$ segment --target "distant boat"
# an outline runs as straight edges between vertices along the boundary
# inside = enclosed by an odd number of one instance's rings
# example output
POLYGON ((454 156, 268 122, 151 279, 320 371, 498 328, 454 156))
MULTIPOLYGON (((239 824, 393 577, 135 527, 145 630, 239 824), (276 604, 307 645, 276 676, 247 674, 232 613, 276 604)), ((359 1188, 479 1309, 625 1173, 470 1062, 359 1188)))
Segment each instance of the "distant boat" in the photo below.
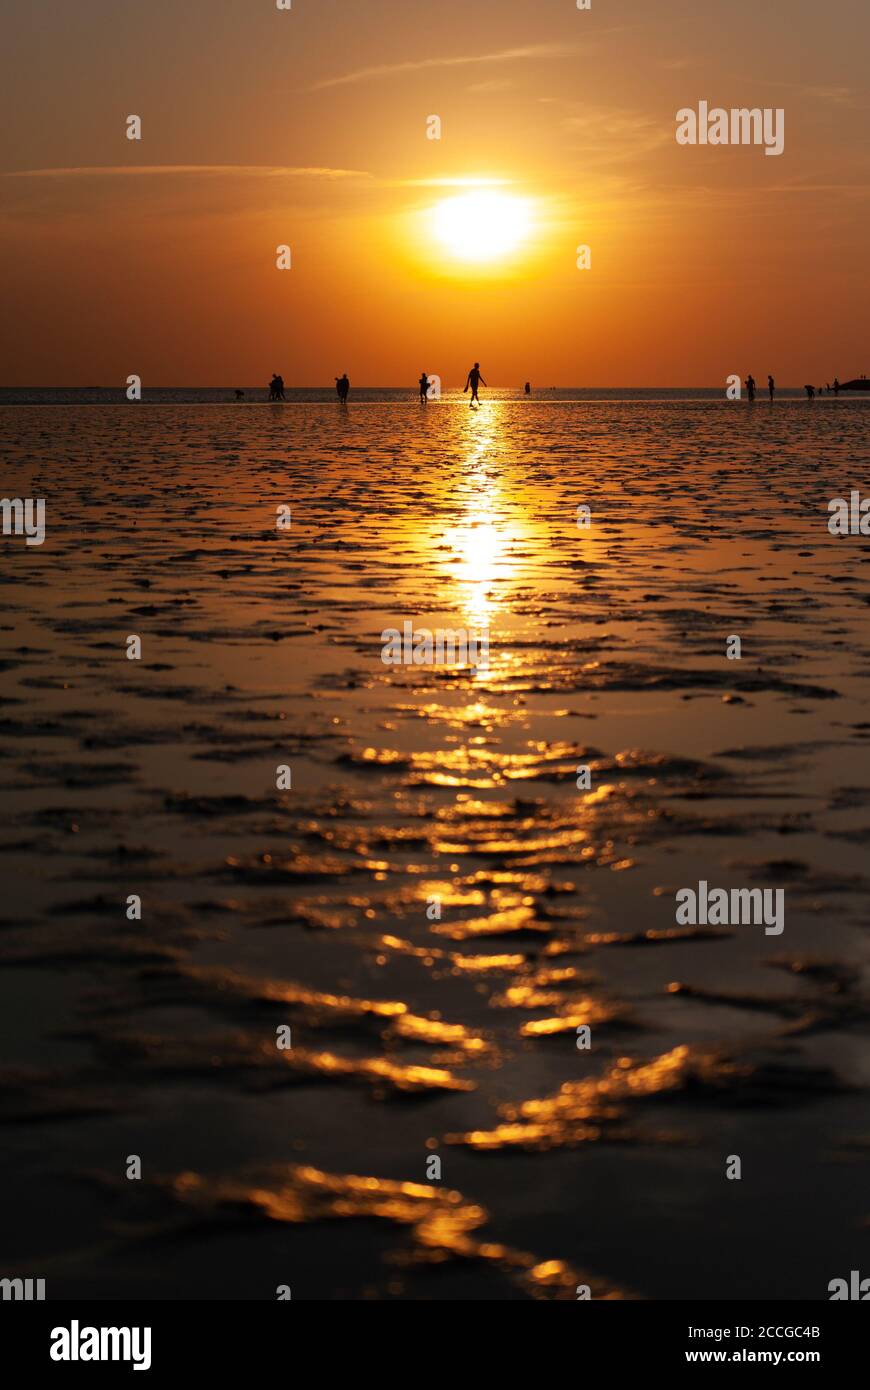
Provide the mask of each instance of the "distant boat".
POLYGON ((839 385, 839 391, 870 391, 870 380, 865 376, 860 377, 839 385))

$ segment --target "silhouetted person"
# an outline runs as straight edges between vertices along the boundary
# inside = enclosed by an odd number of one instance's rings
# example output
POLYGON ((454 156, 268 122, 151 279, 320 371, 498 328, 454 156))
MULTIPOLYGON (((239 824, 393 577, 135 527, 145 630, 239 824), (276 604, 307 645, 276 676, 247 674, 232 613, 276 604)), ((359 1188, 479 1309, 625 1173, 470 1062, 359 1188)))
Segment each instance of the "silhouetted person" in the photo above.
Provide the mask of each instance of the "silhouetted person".
POLYGON ((279 394, 283 389, 283 380, 278 375, 273 373, 273 376, 269 384, 269 400, 274 401, 280 399, 279 394))
POLYGON ((475 362, 474 366, 469 371, 464 389, 466 393, 471 386, 471 393, 470 407, 473 407, 475 400, 479 406, 478 388, 481 383, 486 387, 486 383, 481 374, 479 362, 475 362))
POLYGON ((770 401, 773 402, 775 393, 775 382, 773 376, 769 374, 768 377, 768 388, 770 401))
POLYGON ((419 383, 420 399, 421 403, 426 404, 428 400, 428 393, 429 383, 428 374, 424 372, 419 379, 419 383))
POLYGON ((276 378, 276 398, 283 401, 285 400, 284 385, 283 377, 279 374, 276 378))
POLYGON ((807 398, 810 400, 814 399, 815 394, 815 390, 814 386, 806 384, 804 388, 807 394, 807 398))
POLYGON ((837 377, 835 377, 833 385, 833 388, 835 396, 839 395, 840 385, 839 381, 837 377))
POLYGON ((524 391, 525 395, 529 395, 531 390, 530 384, 527 380, 524 387, 524 391))
POLYGON ((347 402, 350 386, 349 378, 346 373, 340 378, 336 378, 336 389, 339 400, 342 404, 347 402))
POLYGON ((751 403, 755 398, 755 381, 751 374, 747 378, 745 384, 747 391, 748 399, 751 403))

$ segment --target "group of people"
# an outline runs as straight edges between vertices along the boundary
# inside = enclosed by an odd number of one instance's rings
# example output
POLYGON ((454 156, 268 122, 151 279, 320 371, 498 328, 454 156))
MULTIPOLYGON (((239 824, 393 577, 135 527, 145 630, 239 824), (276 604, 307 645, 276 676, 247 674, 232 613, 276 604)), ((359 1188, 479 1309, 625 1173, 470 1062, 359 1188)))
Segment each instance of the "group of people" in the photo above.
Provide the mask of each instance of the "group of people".
MULTIPOLYGON (((746 388, 748 401, 754 401, 756 385, 755 379, 750 373, 744 383, 746 388)), ((823 395, 825 390, 838 396, 840 389, 839 379, 835 376, 833 384, 827 383, 826 387, 818 387, 818 394, 823 395)), ((768 389, 770 401, 774 401, 775 393, 775 381, 772 375, 768 375, 768 389)), ((816 388, 810 384, 804 386, 808 399, 813 399, 816 394, 816 388)))
MULTIPOLYGON (((286 400, 284 389, 284 378, 274 370, 268 389, 268 400, 286 400)), ((347 394, 350 390, 350 383, 346 373, 341 377, 335 377, 335 388, 341 403, 346 402, 347 394)), ((240 400, 246 392, 236 390, 236 400, 240 400)))
MULTIPOLYGON (((754 377, 750 373, 744 383, 749 401, 754 401, 756 384, 754 377)), ((775 393, 775 382, 772 376, 768 374, 768 387, 770 400, 773 401, 775 393)))
MULTIPOLYGON (((479 363, 476 361, 468 373, 464 391, 471 389, 470 406, 480 405, 478 390, 480 384, 487 385, 482 377, 479 363)), ((283 377, 275 372, 269 384, 268 401, 286 401, 283 377)), ((346 373, 341 377, 335 377, 336 391, 340 403, 345 404, 349 396, 350 382, 346 373)), ((429 398, 430 379, 428 373, 423 372, 419 380, 420 399, 423 404, 427 403, 429 398)), ((529 384, 526 383, 526 395, 530 390, 529 384)), ((237 398, 243 393, 236 392, 237 398)))
MULTIPOLYGON (((283 377, 279 374, 274 373, 268 387, 268 401, 286 401, 283 377)), ((346 373, 340 378, 335 378, 337 395, 341 403, 346 403, 350 388, 350 382, 346 373)), ((237 399, 243 397, 243 392, 236 391, 237 399)))
MULTIPOLYGON (((482 376, 479 362, 475 362, 467 375, 464 394, 471 390, 470 407, 480 406, 479 395, 479 385, 487 385, 482 376)), ((268 388, 268 401, 284 401, 285 397, 283 376, 274 373, 268 388)), ((835 376, 833 384, 829 383, 824 387, 804 386, 808 399, 813 399, 817 393, 823 395, 826 391, 838 396, 840 389, 839 379, 835 376)), ((336 392, 340 403, 347 404, 350 388, 350 382, 346 373, 335 378, 336 392)), ((422 372, 418 382, 421 404, 428 404, 431 381, 428 372, 422 372)), ((755 401, 756 385, 754 377, 749 373, 744 383, 749 401, 755 401)), ((770 402, 774 400, 776 387, 774 377, 769 374, 767 379, 770 402)), ((525 382, 524 393, 528 396, 531 391, 530 382, 525 382)), ((244 392, 236 391, 237 398, 241 398, 244 392)))
MULTIPOLYGON (((833 384, 827 382, 825 387, 818 387, 818 394, 824 395, 827 390, 828 395, 832 393, 836 396, 839 396, 840 386, 839 379, 835 376, 833 384)), ((804 388, 808 399, 813 400, 816 394, 816 388, 810 384, 806 384, 804 388)))
MULTIPOLYGON (((471 388, 470 408, 476 404, 480 406, 478 391, 480 384, 487 385, 481 374, 479 361, 475 363, 468 373, 464 390, 466 394, 471 388)), ((420 375, 419 384, 420 399, 422 404, 427 404, 429 399, 430 379, 428 373, 424 372, 420 375)), ((530 387, 526 382, 526 393, 528 394, 530 387)))

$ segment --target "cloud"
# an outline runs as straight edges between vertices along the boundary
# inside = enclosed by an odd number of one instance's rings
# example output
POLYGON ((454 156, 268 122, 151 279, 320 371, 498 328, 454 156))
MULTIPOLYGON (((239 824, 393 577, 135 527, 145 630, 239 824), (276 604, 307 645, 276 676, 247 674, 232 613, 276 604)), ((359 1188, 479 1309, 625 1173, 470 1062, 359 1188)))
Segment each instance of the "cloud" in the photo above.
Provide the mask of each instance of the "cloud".
POLYGON ((1 176, 11 178, 44 178, 126 176, 163 176, 167 175, 304 178, 326 180, 373 177, 365 171, 337 169, 325 167, 308 167, 249 165, 131 165, 127 166, 88 166, 7 171, 1 176))
POLYGON ((369 79, 436 68, 444 68, 477 64, 487 64, 548 57, 566 57, 575 51, 571 46, 557 44, 541 44, 484 54, 463 55, 454 57, 436 57, 387 65, 363 68, 315 83, 310 90, 317 90, 355 83, 369 79))
POLYGON ((673 119, 657 118, 644 110, 572 102, 558 102, 565 112, 562 121, 568 147, 582 151, 583 162, 587 168, 611 165, 622 167, 645 161, 655 151, 674 144, 673 119))
POLYGON ((438 177, 394 180, 389 186, 400 187, 468 187, 473 188, 495 186, 503 186, 513 183, 511 179, 499 177, 456 176, 458 177, 438 177))
POLYGON ((825 104, 866 109, 866 102, 851 87, 840 85, 827 85, 816 83, 769 80, 769 85, 795 91, 825 104))
POLYGON ((504 91, 513 89, 516 84, 508 78, 503 79, 493 79, 471 84, 467 88, 467 92, 479 94, 504 91))

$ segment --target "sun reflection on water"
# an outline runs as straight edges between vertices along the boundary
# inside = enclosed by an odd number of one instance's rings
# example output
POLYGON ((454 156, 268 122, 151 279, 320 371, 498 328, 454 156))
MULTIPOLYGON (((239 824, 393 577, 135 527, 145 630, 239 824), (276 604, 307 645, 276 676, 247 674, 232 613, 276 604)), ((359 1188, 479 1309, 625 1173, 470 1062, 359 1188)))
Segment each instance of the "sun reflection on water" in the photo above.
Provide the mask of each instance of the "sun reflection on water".
POLYGON ((474 419, 474 439, 462 469, 459 486, 461 511, 458 521, 445 532, 444 541, 449 550, 446 566, 456 597, 456 606, 469 628, 489 628, 498 610, 505 605, 507 588, 517 569, 510 554, 520 534, 516 517, 512 514, 501 482, 499 465, 501 410, 495 403, 474 419))

